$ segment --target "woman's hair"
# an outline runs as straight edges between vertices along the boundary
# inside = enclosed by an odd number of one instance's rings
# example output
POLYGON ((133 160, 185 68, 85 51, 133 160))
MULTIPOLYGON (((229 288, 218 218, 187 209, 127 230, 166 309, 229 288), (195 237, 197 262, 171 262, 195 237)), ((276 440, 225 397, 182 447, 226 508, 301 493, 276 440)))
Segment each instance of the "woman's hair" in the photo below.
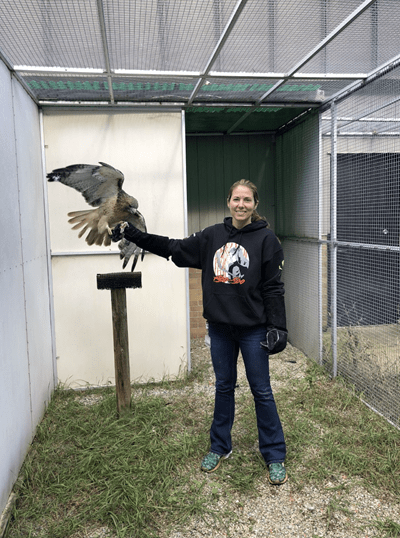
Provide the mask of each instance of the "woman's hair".
MULTIPOLYGON (((233 184, 230 188, 228 195, 228 202, 231 198, 234 189, 239 186, 243 186, 247 187, 252 191, 255 204, 258 204, 259 198, 257 188, 255 184, 250 181, 245 179, 241 179, 233 184)), ((264 220, 268 224, 267 219, 264 217, 259 215, 255 208, 252 214, 251 222, 255 222, 257 221, 264 220)))

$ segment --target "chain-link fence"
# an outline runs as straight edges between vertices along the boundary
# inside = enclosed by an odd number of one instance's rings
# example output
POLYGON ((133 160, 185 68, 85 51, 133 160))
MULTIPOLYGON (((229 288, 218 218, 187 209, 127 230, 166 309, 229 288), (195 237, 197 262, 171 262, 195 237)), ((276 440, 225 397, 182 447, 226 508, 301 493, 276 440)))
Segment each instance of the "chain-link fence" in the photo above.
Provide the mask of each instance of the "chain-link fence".
POLYGON ((400 425, 400 371, 399 366, 400 344, 400 146, 400 102, 398 80, 400 69, 389 67, 385 75, 367 84, 327 110, 322 116, 322 145, 324 157, 324 175, 329 183, 329 217, 324 220, 329 222, 327 260, 327 322, 323 336, 323 361, 336 373, 346 378, 361 391, 366 402, 396 425, 400 425))
POLYGON ((400 118, 399 67, 388 66, 385 74, 335 102, 317 118, 310 119, 277 137, 278 201, 278 234, 283 238, 286 258, 285 281, 287 292, 289 330, 293 344, 324 365, 333 376, 340 375, 353 384, 366 403, 394 424, 400 427, 400 118), (317 120, 320 128, 314 129, 317 120))

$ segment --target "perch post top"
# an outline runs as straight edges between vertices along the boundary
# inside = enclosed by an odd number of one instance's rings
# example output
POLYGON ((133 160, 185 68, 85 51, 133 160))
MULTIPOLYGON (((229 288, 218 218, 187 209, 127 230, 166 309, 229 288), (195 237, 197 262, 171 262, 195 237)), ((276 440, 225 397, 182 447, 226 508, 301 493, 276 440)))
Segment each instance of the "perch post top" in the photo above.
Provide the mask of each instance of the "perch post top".
POLYGON ((141 272, 118 272, 120 273, 97 274, 97 289, 107 289, 111 290, 115 289, 136 288, 141 288, 142 286, 141 272))

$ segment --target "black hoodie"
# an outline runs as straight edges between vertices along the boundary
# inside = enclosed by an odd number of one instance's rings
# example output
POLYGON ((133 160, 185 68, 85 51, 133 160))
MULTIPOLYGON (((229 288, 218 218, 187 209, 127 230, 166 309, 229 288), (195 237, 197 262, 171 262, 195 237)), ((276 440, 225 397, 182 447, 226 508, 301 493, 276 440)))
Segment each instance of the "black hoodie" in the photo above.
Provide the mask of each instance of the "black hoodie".
POLYGON ((227 216, 222 223, 211 226, 182 240, 169 239, 168 249, 174 263, 180 267, 194 267, 202 270, 203 305, 203 316, 210 322, 250 327, 262 324, 268 327, 286 329, 284 302, 284 288, 281 278, 283 263, 283 253, 281 245, 274 233, 268 228, 266 222, 262 220, 251 223, 241 229, 236 229, 232 224, 232 218, 227 216))

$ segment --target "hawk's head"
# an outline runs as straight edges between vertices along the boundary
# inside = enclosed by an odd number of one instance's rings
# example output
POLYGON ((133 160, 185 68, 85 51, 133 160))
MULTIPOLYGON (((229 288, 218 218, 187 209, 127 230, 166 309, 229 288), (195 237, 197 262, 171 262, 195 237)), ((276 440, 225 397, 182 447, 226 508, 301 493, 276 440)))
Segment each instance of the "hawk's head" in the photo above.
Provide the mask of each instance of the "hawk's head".
POLYGON ((128 195, 129 196, 126 196, 125 204, 125 209, 126 211, 135 215, 137 213, 138 203, 137 199, 133 197, 128 195))

